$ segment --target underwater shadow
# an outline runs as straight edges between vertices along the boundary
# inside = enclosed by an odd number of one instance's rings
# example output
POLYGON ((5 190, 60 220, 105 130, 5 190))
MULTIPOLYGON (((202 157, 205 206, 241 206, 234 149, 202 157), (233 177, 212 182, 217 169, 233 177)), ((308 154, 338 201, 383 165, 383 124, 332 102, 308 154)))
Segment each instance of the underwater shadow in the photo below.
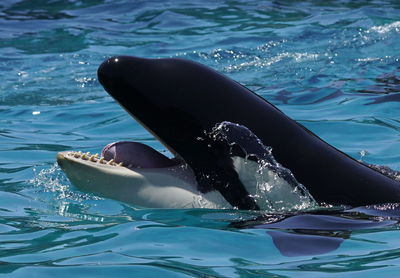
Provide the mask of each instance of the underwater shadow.
POLYGON ((239 223, 234 223, 233 226, 240 228, 265 229, 267 234, 271 237, 274 244, 282 255, 289 257, 301 256, 318 255, 329 253, 339 248, 342 243, 351 236, 352 232, 362 232, 363 230, 378 229, 391 226, 398 224, 400 217, 400 213, 399 204, 384 204, 382 205, 361 207, 348 210, 338 211, 318 211, 310 213, 285 216, 275 222, 270 223, 272 219, 276 219, 276 215, 268 215, 262 216, 255 220, 239 223))

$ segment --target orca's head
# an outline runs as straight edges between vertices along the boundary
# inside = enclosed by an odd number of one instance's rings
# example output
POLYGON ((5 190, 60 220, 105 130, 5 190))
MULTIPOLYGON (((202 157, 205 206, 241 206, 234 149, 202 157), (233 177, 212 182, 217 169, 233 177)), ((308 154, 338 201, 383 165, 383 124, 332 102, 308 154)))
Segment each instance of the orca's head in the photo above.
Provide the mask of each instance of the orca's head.
POLYGON ((98 70, 98 79, 108 93, 133 117, 167 147, 173 154, 183 157, 190 162, 192 158, 190 156, 198 137, 202 136, 204 130, 210 130, 215 124, 224 120, 221 111, 222 107, 218 105, 227 102, 215 94, 224 78, 221 74, 192 61, 180 59, 148 59, 124 56, 117 56, 109 59, 102 63, 98 70), (209 107, 212 100, 213 107, 218 106, 216 110, 209 107))
POLYGON ((178 158, 184 160, 194 172, 200 191, 204 193, 216 190, 220 192, 231 205, 243 209, 258 209, 257 205, 241 183, 228 153, 227 147, 217 142, 213 142, 203 136, 219 123, 226 121, 240 123, 241 105, 254 95, 246 89, 237 83, 217 72, 200 64, 188 60, 178 59, 146 59, 134 57, 120 56, 110 58, 101 64, 98 70, 98 79, 108 93, 132 116, 149 131, 178 158), (230 103, 230 98, 235 99, 230 103))

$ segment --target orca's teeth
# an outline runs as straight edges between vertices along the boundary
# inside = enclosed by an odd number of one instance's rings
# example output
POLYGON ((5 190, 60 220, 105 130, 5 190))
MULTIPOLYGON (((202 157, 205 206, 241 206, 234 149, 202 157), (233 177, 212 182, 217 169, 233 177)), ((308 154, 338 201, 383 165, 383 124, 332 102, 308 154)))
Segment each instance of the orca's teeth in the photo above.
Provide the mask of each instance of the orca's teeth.
POLYGON ((80 151, 76 151, 78 152, 71 152, 67 154, 77 159, 81 159, 87 161, 93 162, 96 163, 104 164, 112 166, 119 166, 124 167, 123 162, 116 163, 114 160, 115 159, 107 160, 101 156, 97 153, 96 154, 92 154, 89 152, 84 153, 80 151))
POLYGON ((89 159, 89 160, 93 162, 97 162, 97 159, 95 155, 91 155, 89 159))

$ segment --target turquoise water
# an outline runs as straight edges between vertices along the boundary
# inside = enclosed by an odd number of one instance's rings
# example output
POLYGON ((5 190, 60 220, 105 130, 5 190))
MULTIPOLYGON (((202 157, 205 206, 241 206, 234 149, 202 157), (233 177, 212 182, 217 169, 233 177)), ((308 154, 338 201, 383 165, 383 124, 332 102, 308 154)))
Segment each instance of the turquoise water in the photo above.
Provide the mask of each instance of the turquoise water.
POLYGON ((400 3, 396 1, 156 1, 121 1, 2 0, 0 4, 0 151, 0 275, 10 277, 224 277, 395 277, 400 270, 399 213, 397 205, 351 210, 326 211, 326 215, 308 215, 314 225, 308 227, 303 216, 266 215, 260 218, 258 213, 220 210, 175 210, 141 209, 77 190, 69 182, 55 163, 57 151, 74 150, 97 152, 107 143, 118 140, 133 140, 148 144, 161 151, 165 151, 162 145, 133 120, 106 94, 97 81, 96 72, 99 63, 112 55, 133 55, 147 57, 179 57, 198 61, 226 74, 259 94, 330 143, 355 158, 400 170, 399 112, 400 90, 400 3), (295 220, 292 226, 267 225, 282 220, 295 220), (312 246, 325 246, 326 251, 312 252, 312 246), (294 245, 311 251, 306 254, 296 251, 294 245), (315 225, 316 220, 328 222, 328 227, 315 225), (292 245, 283 249, 284 242, 292 245), (351 228, 344 224, 351 220, 351 228))

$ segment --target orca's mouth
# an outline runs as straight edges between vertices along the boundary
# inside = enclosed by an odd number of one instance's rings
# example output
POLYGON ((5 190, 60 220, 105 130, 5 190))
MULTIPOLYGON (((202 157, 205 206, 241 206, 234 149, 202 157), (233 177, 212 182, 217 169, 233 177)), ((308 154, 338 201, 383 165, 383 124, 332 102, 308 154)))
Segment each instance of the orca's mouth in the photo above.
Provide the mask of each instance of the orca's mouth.
POLYGON ((100 155, 73 151, 57 152, 57 163, 75 187, 86 192, 92 192, 104 197, 132 204, 136 206, 150 208, 180 208, 203 207, 213 208, 230 207, 221 195, 214 191, 208 194, 201 194, 198 190, 195 176, 191 168, 187 166, 184 160, 175 158, 171 159, 150 147, 140 143, 127 141, 111 143, 105 146, 100 155))
POLYGON ((145 168, 163 168, 170 167, 185 163, 183 160, 175 158, 169 158, 149 146, 138 142, 124 141, 120 141, 118 142, 114 142, 109 144, 104 147, 101 153, 102 158, 106 161, 111 162, 130 169, 145 168))
POLYGON ((101 155, 88 152, 84 153, 80 151, 73 151, 61 152, 57 154, 57 160, 59 165, 64 169, 66 161, 72 161, 86 165, 97 166, 111 166, 130 169, 131 170, 138 171, 138 169, 150 169, 173 168, 178 166, 187 165, 184 160, 176 158, 169 158, 149 146, 138 142, 121 141, 111 143, 105 146, 101 152, 101 155))

